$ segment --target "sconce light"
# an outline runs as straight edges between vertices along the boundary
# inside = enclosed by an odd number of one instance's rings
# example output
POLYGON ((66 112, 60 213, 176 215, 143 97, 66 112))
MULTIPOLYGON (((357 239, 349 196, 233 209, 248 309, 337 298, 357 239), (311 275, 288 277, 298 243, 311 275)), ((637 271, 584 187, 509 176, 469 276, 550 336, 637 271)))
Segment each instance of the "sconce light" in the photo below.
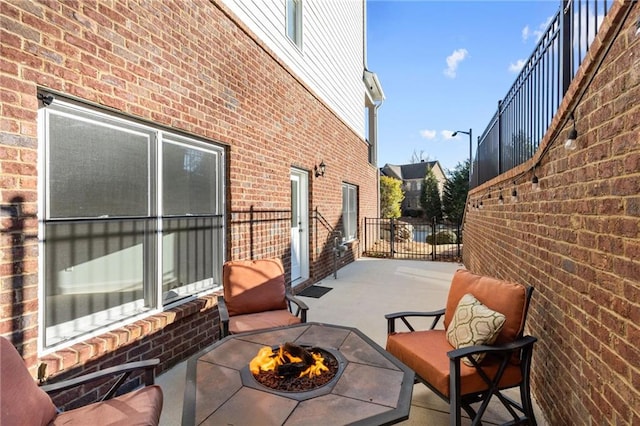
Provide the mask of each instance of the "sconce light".
POLYGON ((480 200, 479 205, 479 209, 483 209, 484 207, 483 202, 484 201, 480 200))
POLYGON ((326 166, 323 160, 322 160, 320 164, 315 166, 314 167, 315 177, 317 178, 323 176, 324 176, 326 166))
POLYGON ((572 151, 577 149, 577 142, 576 142, 578 135, 576 128, 574 115, 572 113, 571 118, 573 122, 573 126, 569 133, 566 141, 564 145, 564 148, 569 151, 572 151))
POLYGON ((502 205, 504 204, 504 199, 501 192, 500 193, 498 199, 499 204, 502 205))
POLYGON ((537 176, 534 171, 534 174, 531 182, 532 186, 532 190, 534 191, 536 191, 540 190, 539 181, 538 177, 537 176))
POLYGON ((514 183, 514 187, 511 194, 511 201, 514 202, 514 203, 518 201, 518 196, 516 188, 514 183))

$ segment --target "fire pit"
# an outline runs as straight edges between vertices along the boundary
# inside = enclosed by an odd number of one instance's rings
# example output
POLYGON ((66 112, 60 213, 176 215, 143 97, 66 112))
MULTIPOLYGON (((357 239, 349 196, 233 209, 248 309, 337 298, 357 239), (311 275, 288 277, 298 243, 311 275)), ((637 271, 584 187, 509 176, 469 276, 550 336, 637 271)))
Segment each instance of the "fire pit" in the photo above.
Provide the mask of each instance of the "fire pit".
POLYGON ((188 362, 182 425, 219 424, 266 425, 352 424, 391 424, 408 418, 414 379, 414 373, 357 329, 314 323, 305 324, 228 336, 193 356, 188 362), (308 368, 307 362, 298 362, 308 355, 290 357, 279 353, 285 346, 302 348, 310 353, 316 366, 317 357, 324 358, 318 380, 298 377, 308 368), (283 364, 292 364, 278 371, 277 366, 265 372, 261 366, 263 362, 268 363, 281 356, 286 360, 283 364), (256 376, 251 371, 252 361, 260 355, 261 361, 252 363, 259 368, 256 376), (335 363, 335 374, 330 378, 322 374, 333 371, 335 363), (264 381, 261 375, 270 377, 264 381), (266 382, 273 382, 270 387, 266 382))
POLYGON ((256 389, 263 390, 300 401, 326 394, 331 392, 332 385, 336 383, 343 371, 346 361, 339 352, 329 348, 311 347, 307 345, 299 346, 289 342, 283 345, 273 347, 267 346, 263 347, 247 366, 240 371, 242 382, 245 386, 256 389))

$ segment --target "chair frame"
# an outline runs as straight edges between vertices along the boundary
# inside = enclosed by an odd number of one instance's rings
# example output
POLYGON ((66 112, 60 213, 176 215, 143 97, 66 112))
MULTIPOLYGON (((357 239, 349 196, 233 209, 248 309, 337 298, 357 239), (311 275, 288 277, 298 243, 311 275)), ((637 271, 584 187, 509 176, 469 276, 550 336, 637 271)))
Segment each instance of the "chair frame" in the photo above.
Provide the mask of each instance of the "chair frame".
POLYGON ((144 372, 143 377, 144 385, 147 386, 153 385, 155 380, 155 367, 160 364, 160 359, 151 359, 143 361, 127 363, 77 377, 51 384, 43 384, 39 387, 48 394, 50 394, 69 389, 88 383, 105 378, 120 375, 120 376, 109 390, 99 401, 105 401, 114 397, 130 375, 134 372, 142 370, 144 372))
MULTIPOLYGON (((416 381, 424 384, 450 405, 450 426, 459 426, 461 422, 461 408, 472 418, 472 425, 482 425, 481 420, 488 406, 489 402, 494 395, 499 399, 514 419, 505 425, 527 424, 535 426, 536 422, 531 401, 530 384, 530 374, 533 346, 538 339, 532 336, 524 336, 523 329, 513 342, 497 345, 478 345, 453 350, 446 353, 450 361, 450 374, 449 397, 442 393, 423 378, 416 374, 416 381), (467 356, 477 370, 479 375, 489 387, 484 391, 461 395, 460 361, 467 356), (522 380, 519 385, 503 388, 498 386, 506 368, 512 361, 514 356, 518 357, 522 376, 522 380), (481 353, 490 354, 500 360, 500 365, 494 377, 490 377, 482 368, 482 363, 478 364, 471 355, 481 353), (518 386, 520 389, 520 404, 500 391, 518 386), (481 401, 480 409, 476 410, 470 405, 481 401)), ((399 312, 386 315, 388 335, 396 331, 395 321, 400 319, 410 331, 416 331, 407 318, 416 317, 433 317, 434 319, 429 329, 433 330, 445 313, 445 308, 436 311, 424 312, 399 312)), ((529 305, 534 288, 529 286, 526 290, 523 324, 526 323, 529 305)))
MULTIPOLYGON (((287 291, 285 293, 285 297, 288 309, 295 316, 300 318, 302 323, 307 323, 307 316, 308 306, 301 300, 297 298, 287 291), (296 305, 295 313, 293 309, 292 304, 296 305)), ((221 294, 218 298, 218 307, 220 319, 221 338, 227 337, 230 334, 229 329, 229 322, 230 318, 224 297, 221 294)))

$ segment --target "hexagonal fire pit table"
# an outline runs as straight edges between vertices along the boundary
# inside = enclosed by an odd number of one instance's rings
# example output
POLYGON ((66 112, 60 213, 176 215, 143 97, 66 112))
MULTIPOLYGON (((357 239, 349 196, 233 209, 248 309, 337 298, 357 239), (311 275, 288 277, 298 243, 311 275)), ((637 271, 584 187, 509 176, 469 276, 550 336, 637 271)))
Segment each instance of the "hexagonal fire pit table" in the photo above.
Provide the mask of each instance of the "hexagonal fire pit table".
POLYGON ((393 424, 408 418, 414 381, 414 373, 357 329, 328 324, 306 323, 288 327, 272 329, 229 336, 196 354, 188 361, 186 386, 182 421, 182 425, 242 425, 385 424, 393 424), (323 386, 310 391, 300 392, 277 391, 260 384, 248 370, 249 363, 263 346, 277 347, 288 341, 297 345, 322 348, 336 356, 339 366, 337 375, 323 386))

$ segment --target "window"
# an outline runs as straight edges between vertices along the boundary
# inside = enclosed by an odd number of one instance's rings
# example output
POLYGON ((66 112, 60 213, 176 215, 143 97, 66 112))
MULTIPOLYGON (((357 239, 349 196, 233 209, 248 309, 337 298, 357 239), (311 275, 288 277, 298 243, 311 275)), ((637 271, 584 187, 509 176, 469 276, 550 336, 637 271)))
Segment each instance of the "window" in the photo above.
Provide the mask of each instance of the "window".
POLYGON ((40 133, 44 155, 43 210, 44 214, 41 229, 43 301, 44 347, 48 348, 89 333, 100 331, 189 296, 219 287, 220 268, 223 261, 223 151, 217 146, 63 100, 55 100, 51 105, 40 110, 40 133))
POLYGON ((342 212, 343 234, 346 241, 350 241, 356 239, 357 235, 357 211, 358 207, 357 192, 357 187, 349 184, 343 183, 342 188, 342 204, 343 208, 342 212))
POLYGON ((286 0, 286 30, 288 38, 300 48, 302 47, 302 0, 286 0))

